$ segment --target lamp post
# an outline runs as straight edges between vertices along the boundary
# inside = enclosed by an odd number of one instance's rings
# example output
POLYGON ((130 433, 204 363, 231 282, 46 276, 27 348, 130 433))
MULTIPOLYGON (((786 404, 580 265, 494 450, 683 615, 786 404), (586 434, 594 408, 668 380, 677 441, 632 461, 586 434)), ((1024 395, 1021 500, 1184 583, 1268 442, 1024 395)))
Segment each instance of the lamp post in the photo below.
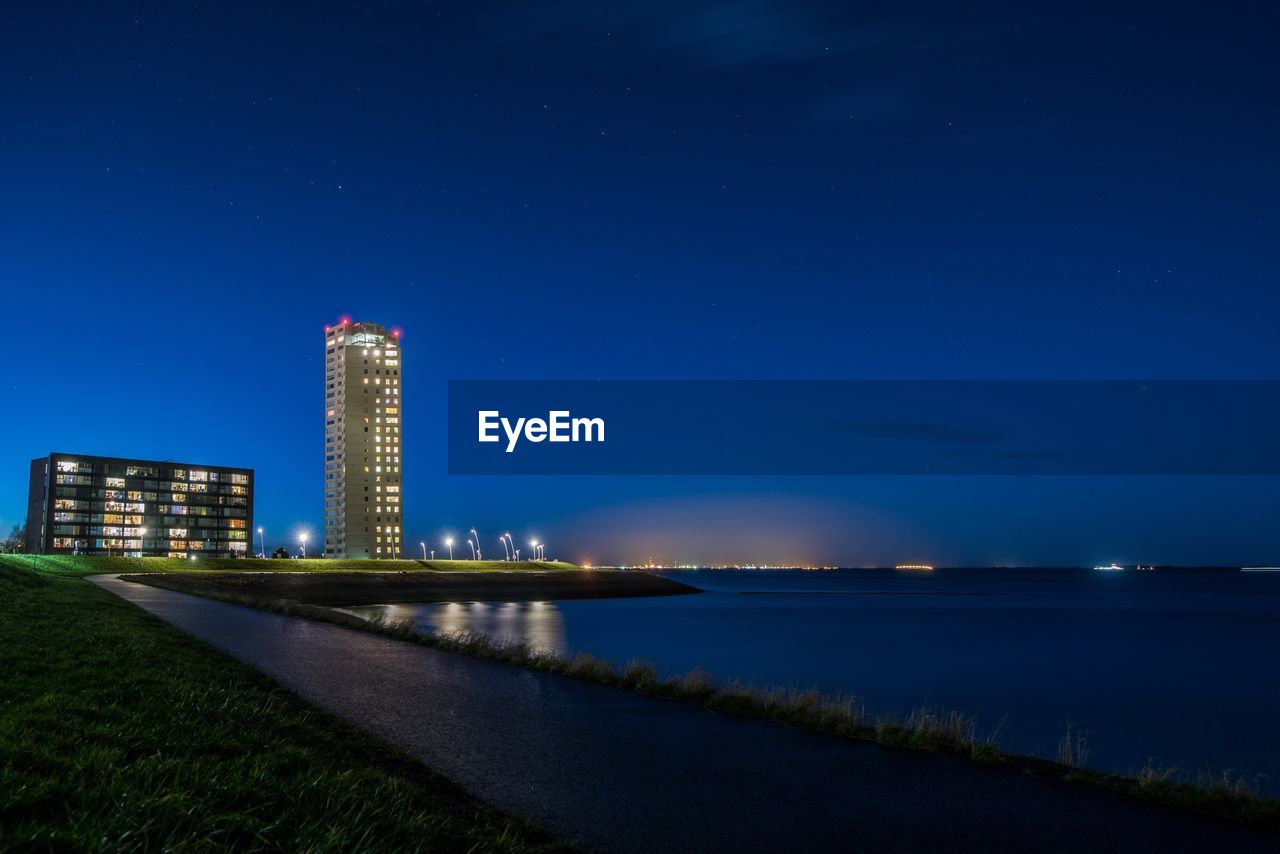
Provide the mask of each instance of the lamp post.
POLYGON ((471 548, 472 560, 476 560, 476 548, 473 540, 469 538, 468 540, 468 544, 471 548))
POLYGON ((506 539, 505 534, 502 536, 500 536, 500 541, 503 545, 504 549, 504 560, 510 561, 511 558, 506 539))
POLYGON ((264 528, 260 526, 257 529, 260 539, 260 557, 264 559, 266 558, 265 549, 264 528))
POLYGON ((139 527, 140 547, 139 556, 141 557, 145 555, 145 536, 147 531, 146 527, 139 527))
POLYGON ((425 542, 419 542, 423 552, 423 560, 425 561, 427 558, 427 550, 425 542))
POLYGON ((531 541, 530 546, 534 551, 531 560, 537 560, 538 554, 539 543, 535 541, 531 541))
POLYGON ((449 558, 451 562, 453 559, 453 554, 452 550, 454 539, 451 537, 445 539, 445 543, 449 551, 449 558))
POLYGON ((307 534, 302 532, 299 536, 299 540, 301 547, 301 555, 304 560, 306 557, 306 548, 307 534))
POLYGON ((480 544, 480 539, 474 526, 470 531, 473 536, 475 545, 474 546, 476 554, 475 559, 479 560, 482 559, 482 552, 480 544))

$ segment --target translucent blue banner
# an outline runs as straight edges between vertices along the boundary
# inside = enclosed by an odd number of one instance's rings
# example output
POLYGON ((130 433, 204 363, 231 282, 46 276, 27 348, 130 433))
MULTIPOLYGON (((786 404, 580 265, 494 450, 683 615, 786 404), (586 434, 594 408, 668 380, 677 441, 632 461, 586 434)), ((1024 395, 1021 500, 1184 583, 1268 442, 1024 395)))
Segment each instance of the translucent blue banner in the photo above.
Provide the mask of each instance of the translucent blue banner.
POLYGON ((700 475, 1012 474, 1280 474, 1280 381, 451 381, 448 396, 449 471, 453 474, 700 475))

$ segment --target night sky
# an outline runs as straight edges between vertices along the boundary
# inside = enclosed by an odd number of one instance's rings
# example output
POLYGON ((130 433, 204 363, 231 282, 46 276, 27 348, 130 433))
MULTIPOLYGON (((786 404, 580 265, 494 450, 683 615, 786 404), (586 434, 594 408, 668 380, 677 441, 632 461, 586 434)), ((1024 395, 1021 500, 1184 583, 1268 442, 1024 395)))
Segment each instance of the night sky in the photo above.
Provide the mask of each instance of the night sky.
POLYGON ((549 556, 588 561, 1050 564, 1101 562, 1250 563, 1280 560, 1274 517, 1280 484, 1268 477, 465 478, 446 475, 444 407, 448 379, 693 378, 1279 378, 1280 15, 1271 4, 1141 4, 678 2, 571 3, 11 3, 0 17, 0 279, 8 330, 0 440, 0 526, 25 515, 27 461, 54 450, 250 466, 258 470, 257 515, 272 548, 301 527, 322 530, 323 328, 342 315, 404 328, 406 538, 411 544, 478 527, 492 555, 502 530, 547 541, 549 556))

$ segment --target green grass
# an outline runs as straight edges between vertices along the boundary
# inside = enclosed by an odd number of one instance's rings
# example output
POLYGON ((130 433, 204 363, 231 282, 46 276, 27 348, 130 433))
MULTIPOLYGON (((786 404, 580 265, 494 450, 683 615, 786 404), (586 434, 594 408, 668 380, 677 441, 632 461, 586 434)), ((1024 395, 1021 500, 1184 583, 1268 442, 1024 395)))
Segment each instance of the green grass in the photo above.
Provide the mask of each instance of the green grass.
POLYGON ((302 702, 250 667, 226 657, 85 580, 0 566, 0 848, 7 850, 228 850, 382 851, 389 850, 514 851, 560 848, 541 833, 471 798, 448 781, 343 722, 302 702))
POLYGON ((195 562, 187 559, 154 557, 138 558, 61 555, 24 555, 0 554, 0 565, 46 573, 81 575, 111 573, 223 571, 356 572, 388 572, 421 571, 456 572, 507 571, 515 572, 534 571, 577 570, 574 564, 551 561, 492 561, 438 560, 434 561, 402 560, 265 559, 198 558, 195 562))
POLYGON ((1147 801, 1234 820, 1262 830, 1280 830, 1280 802, 1263 796, 1260 785, 1228 774, 1188 774, 1172 769, 1143 768, 1132 774, 1111 774, 1080 766, 1088 752, 1077 734, 1067 733, 1065 751, 1057 762, 1000 751, 997 734, 980 734, 972 720, 959 712, 922 708, 903 718, 871 714, 856 698, 827 695, 817 691, 758 686, 717 680, 699 668, 680 676, 663 676, 650 664, 634 660, 622 666, 585 653, 568 658, 521 643, 500 644, 478 634, 423 633, 412 620, 366 620, 335 609, 286 601, 265 600, 233 593, 203 593, 209 597, 297 617, 316 619, 439 649, 618 687, 657 697, 697 703, 718 712, 768 720, 811 729, 839 737, 873 742, 883 746, 952 754, 986 765, 1115 791, 1147 801))

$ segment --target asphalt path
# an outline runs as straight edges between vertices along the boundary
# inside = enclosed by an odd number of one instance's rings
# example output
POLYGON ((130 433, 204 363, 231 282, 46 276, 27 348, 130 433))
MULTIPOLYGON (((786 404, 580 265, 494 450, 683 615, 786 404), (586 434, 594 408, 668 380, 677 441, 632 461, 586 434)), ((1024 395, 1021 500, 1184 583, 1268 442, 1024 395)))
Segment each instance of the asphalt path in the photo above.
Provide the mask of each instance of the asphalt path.
POLYGON ((1280 836, 1086 787, 978 765, 958 758, 848 741, 777 724, 716 714, 694 704, 646 697, 624 690, 449 653, 328 624, 255 610, 100 575, 92 581, 264 673, 298 696, 353 723, 450 778, 474 794, 590 849, 613 851, 756 851, 969 852, 1277 852, 1280 836))

